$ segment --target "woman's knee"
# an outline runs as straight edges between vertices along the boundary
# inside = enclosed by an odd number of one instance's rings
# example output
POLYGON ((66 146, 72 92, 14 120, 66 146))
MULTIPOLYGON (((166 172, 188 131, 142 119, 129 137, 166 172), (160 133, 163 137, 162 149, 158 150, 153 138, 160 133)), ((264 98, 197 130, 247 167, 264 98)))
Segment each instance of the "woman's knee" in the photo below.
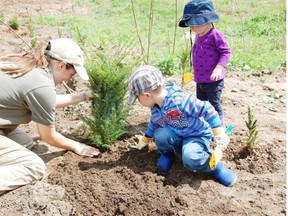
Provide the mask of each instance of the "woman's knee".
POLYGON ((35 167, 35 169, 37 180, 39 180, 43 178, 46 173, 46 165, 44 161, 39 157, 37 158, 39 158, 35 167))
POLYGON ((5 136, 0 136, 1 143, 0 148, 1 180, 3 182, 7 182, 4 184, 15 186, 18 185, 24 185, 33 181, 42 179, 46 172, 46 166, 44 162, 38 155, 19 144, 5 136), (12 185, 16 182, 16 185, 12 185))
POLYGON ((27 176, 30 176, 32 180, 39 180, 43 178, 46 172, 46 165, 44 161, 36 154, 33 152, 29 150, 27 150, 25 155, 22 156, 24 157, 20 160, 18 162, 19 165, 26 167, 27 171, 27 176))
POLYGON ((32 149, 34 142, 31 136, 30 136, 22 130, 18 128, 17 128, 8 134, 7 135, 8 138, 12 140, 29 149, 32 149))
MULTIPOLYGON (((25 148, 21 146, 20 150, 22 149, 27 151, 23 151, 24 155, 20 154, 16 157, 14 157, 14 160, 8 161, 7 159, 7 163, 0 167, 1 178, 0 189, 0 194, 6 191, 12 190, 18 188, 19 186, 26 185, 35 181, 41 180, 44 176, 46 172, 46 166, 43 160, 37 155, 25 148)), ((6 162, 3 159, 2 162, 6 162)), ((13 157, 13 153, 11 156, 13 157)))
POLYGON ((31 151, 27 149, 23 148, 22 152, 19 152, 22 154, 20 158, 19 156, 19 159, 15 160, 14 164, 22 167, 26 167, 25 168, 24 174, 26 172, 27 179, 31 179, 31 181, 35 181, 39 180, 43 178, 46 172, 46 165, 44 161, 38 155, 31 151))

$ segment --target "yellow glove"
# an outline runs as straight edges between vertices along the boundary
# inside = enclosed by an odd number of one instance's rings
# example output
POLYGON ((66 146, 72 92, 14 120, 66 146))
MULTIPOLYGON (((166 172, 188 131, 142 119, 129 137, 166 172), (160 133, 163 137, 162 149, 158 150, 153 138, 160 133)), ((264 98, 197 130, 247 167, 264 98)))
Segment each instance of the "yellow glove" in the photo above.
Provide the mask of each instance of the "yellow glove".
POLYGON ((153 141, 153 138, 151 138, 144 136, 140 135, 136 135, 134 136, 138 139, 138 143, 135 143, 137 144, 131 146, 131 148, 135 148, 139 150, 143 149, 144 147, 148 146, 149 143, 153 141))
POLYGON ((225 149, 226 149, 230 141, 229 137, 228 136, 225 132, 223 127, 213 128, 212 131, 214 136, 213 141, 216 145, 216 146, 211 156, 209 161, 209 165, 211 170, 214 170, 219 162, 222 158, 223 153, 221 152, 225 149))

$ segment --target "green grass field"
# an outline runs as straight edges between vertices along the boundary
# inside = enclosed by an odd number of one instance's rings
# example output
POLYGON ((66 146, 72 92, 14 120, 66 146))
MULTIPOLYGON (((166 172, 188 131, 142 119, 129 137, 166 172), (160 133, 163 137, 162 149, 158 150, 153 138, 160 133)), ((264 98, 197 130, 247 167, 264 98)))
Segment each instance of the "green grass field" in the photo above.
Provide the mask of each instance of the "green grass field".
MULTIPOLYGON (((147 63, 160 65, 173 73, 179 71, 181 58, 187 57, 187 51, 189 54, 189 41, 182 40, 185 32, 190 32, 188 28, 179 28, 178 24, 183 12, 184 6, 187 1, 181 0, 176 1, 166 0, 149 1, 135 0, 126 1, 120 0, 78 0, 75 4, 85 5, 89 7, 93 10, 94 16, 84 14, 80 17, 51 16, 45 13, 38 17, 33 19, 33 23, 56 26, 59 25, 67 27, 71 33, 72 37, 79 41, 85 42, 84 46, 87 46, 86 53, 89 52, 88 45, 92 44, 105 49, 107 53, 113 53, 117 55, 121 52, 125 52, 125 59, 137 58, 140 61, 147 63)), ((247 71, 269 71, 273 72, 286 70, 286 4, 284 0, 268 0, 258 1, 244 0, 240 1, 232 0, 218 0, 213 2, 221 20, 213 25, 226 35, 232 50, 232 57, 228 68, 232 70, 247 71)))

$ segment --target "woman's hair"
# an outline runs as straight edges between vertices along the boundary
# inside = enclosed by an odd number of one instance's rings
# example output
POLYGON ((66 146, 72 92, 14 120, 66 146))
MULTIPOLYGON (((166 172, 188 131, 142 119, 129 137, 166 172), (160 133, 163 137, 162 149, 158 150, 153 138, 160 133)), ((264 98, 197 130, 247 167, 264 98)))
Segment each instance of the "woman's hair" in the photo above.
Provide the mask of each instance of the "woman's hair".
POLYGON ((21 76, 25 74, 35 68, 43 68, 47 67, 51 59, 51 57, 45 54, 45 50, 49 50, 50 48, 50 43, 45 42, 41 42, 37 48, 31 52, 27 52, 23 54, 13 54, 1 57, 0 58, 0 71, 5 72, 3 73, 9 74, 14 78, 20 77, 21 76))

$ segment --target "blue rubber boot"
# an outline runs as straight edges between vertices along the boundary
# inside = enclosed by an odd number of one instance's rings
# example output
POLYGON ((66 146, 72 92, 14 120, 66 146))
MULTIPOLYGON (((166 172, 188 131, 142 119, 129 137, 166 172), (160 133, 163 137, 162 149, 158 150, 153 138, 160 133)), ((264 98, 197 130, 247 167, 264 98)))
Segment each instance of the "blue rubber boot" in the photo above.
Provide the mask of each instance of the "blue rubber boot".
POLYGON ((169 171, 174 161, 176 156, 175 155, 173 152, 169 152, 167 153, 161 154, 157 162, 157 166, 159 167, 164 171, 169 171))
POLYGON ((219 162, 214 170, 211 172, 213 177, 219 182, 225 186, 230 187, 232 187, 235 183, 237 179, 237 178, 236 174, 231 171, 231 170, 227 168, 220 162, 219 162))

